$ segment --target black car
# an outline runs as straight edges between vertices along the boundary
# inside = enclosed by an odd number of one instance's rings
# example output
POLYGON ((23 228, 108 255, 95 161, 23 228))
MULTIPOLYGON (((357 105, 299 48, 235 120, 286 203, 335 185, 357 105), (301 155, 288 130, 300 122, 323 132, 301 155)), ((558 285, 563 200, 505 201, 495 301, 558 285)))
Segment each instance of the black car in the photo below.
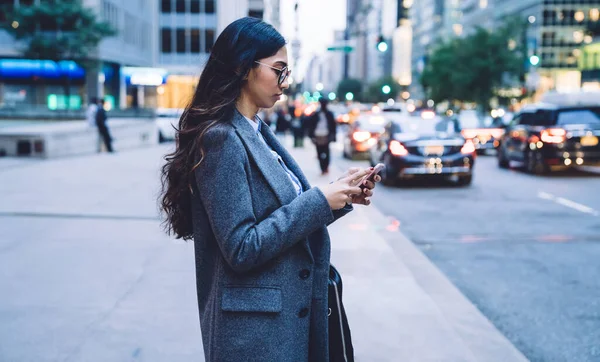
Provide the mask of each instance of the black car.
POLYGON ((563 169, 575 166, 600 166, 600 106, 561 106, 554 104, 547 104, 539 103, 525 108, 514 117, 501 140, 501 144, 498 150, 498 165, 502 168, 508 168, 510 161, 521 162, 527 171, 534 174, 542 174, 555 169, 563 169))
POLYGON ((437 127, 438 119, 424 120, 419 119, 402 123, 393 121, 387 124, 384 131, 380 136, 378 144, 370 150, 370 161, 372 165, 381 162, 386 166, 381 174, 383 183, 389 185, 398 180, 420 177, 437 177, 456 178, 459 185, 469 185, 472 181, 473 168, 475 159, 475 147, 471 140, 467 140, 459 133, 440 131, 444 127, 437 127))

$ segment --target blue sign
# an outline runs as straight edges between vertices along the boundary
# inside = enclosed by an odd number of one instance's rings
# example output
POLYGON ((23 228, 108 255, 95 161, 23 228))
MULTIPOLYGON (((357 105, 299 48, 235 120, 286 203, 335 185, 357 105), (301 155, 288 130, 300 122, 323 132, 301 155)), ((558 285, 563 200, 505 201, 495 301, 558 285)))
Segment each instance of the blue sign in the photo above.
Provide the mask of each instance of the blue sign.
POLYGON ((56 79, 67 77, 71 79, 83 79, 85 76, 85 70, 78 65, 74 61, 66 60, 56 62, 49 60, 10 59, 0 59, 0 79, 29 79, 33 78, 56 79))

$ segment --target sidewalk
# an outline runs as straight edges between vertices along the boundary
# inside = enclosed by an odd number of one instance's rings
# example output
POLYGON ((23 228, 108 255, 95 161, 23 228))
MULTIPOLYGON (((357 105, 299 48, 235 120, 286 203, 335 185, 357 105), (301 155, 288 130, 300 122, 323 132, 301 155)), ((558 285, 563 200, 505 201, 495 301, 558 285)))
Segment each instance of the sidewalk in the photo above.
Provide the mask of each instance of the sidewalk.
MULTIPOLYGON (((159 189, 159 169, 163 157, 172 144, 122 152, 49 160, 0 170, 0 315, 0 361, 158 361, 203 361, 196 302, 193 243, 171 240, 160 229, 156 201, 159 189)), ((397 223, 380 214, 375 207, 359 207, 330 227, 333 263, 339 268, 344 279, 344 298, 352 330, 357 361, 523 361, 523 357, 397 229, 397 223)), ((311 181, 318 185, 330 181, 320 176, 313 149, 308 143, 305 149, 290 149, 311 181)), ((332 168, 332 178, 342 171, 332 168)))
MULTIPOLYGON (((398 229, 399 221, 380 213, 373 205, 366 207, 357 205, 353 211, 329 227, 332 244, 332 263, 340 270, 344 283, 344 300, 351 328, 357 361, 482 361, 491 362, 526 361, 526 359, 451 283, 398 229)), ((290 139, 285 141, 289 149, 313 185, 318 186, 334 180, 345 171, 332 164, 329 177, 321 176, 314 148, 310 142, 305 142, 305 148, 293 149, 290 139)))

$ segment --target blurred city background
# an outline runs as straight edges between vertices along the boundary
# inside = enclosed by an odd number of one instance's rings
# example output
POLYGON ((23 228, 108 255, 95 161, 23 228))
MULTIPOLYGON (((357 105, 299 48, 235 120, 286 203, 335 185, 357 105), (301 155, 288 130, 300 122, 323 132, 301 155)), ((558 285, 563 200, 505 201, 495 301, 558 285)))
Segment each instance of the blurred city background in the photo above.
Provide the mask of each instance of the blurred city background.
POLYGON ((0 361, 196 361, 202 358, 195 294, 192 244, 170 239, 161 229, 156 203, 162 157, 175 147, 179 116, 188 103, 216 38, 227 24, 243 16, 259 17, 281 31, 288 43, 290 86, 273 108, 259 113, 299 162, 314 185, 326 184, 349 167, 386 164, 371 207, 358 209, 330 227, 333 243, 332 260, 344 275, 344 294, 359 361, 600 361, 600 0, 0 0, 0 361), (326 99, 337 124, 336 142, 331 144, 331 173, 321 174, 308 126, 326 99))

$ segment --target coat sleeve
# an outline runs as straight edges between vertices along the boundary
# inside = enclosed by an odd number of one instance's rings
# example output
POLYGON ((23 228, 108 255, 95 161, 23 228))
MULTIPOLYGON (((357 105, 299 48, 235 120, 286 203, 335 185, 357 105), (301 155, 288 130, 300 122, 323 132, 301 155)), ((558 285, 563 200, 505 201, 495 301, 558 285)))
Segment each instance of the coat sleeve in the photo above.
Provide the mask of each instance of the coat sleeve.
MULTIPOLYGON (((209 140, 205 144, 206 150, 204 158, 194 173, 199 193, 217 242, 225 259, 234 271, 247 272, 259 267, 275 258, 283 252, 315 231, 333 221, 334 216, 324 195, 318 188, 312 188, 298 196, 291 202, 278 208, 266 218, 258 222, 254 213, 252 198, 252 190, 249 184, 246 168, 249 162, 245 148, 235 133, 230 132, 222 143, 209 140)), ((210 132, 204 138, 211 138, 210 132)))

